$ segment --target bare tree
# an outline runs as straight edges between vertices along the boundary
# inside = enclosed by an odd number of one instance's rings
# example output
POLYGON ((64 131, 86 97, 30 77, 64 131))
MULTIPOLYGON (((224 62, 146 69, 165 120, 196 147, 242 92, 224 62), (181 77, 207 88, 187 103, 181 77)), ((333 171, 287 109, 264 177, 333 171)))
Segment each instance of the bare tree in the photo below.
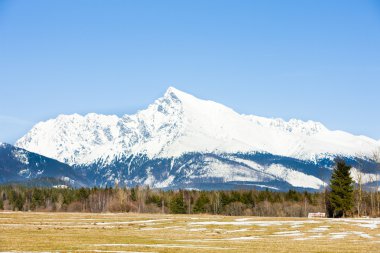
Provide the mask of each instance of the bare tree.
POLYGON ((355 180, 357 184, 356 189, 356 202, 358 217, 362 216, 361 215, 361 210, 363 195, 363 190, 362 192, 363 186, 363 173, 358 169, 356 169, 353 174, 354 180, 355 180))
POLYGON ((375 175, 376 185, 376 195, 377 209, 376 216, 379 216, 380 214, 380 177, 380 146, 373 154, 373 158, 376 163, 376 171, 375 175))
POLYGON ((147 198, 150 194, 151 190, 149 186, 145 185, 146 186, 137 186, 136 191, 137 198, 138 210, 139 213, 143 213, 147 210, 145 210, 145 205, 147 198))
MULTIPOLYGON (((373 158, 375 162, 379 165, 380 165, 380 148, 379 148, 373 152, 373 158)), ((378 165, 378 169, 380 169, 379 167, 378 165)))

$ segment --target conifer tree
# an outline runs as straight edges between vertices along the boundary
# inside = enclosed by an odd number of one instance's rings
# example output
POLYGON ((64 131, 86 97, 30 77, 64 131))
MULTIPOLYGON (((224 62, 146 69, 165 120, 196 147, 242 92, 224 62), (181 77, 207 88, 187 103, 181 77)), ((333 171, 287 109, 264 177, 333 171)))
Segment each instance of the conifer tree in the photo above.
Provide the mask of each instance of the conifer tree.
POLYGON ((194 213, 206 213, 207 211, 207 206, 205 205, 209 204, 210 200, 207 195, 203 192, 202 192, 196 201, 194 207, 194 213))
POLYGON ((351 166, 346 165, 345 161, 338 160, 334 169, 330 182, 331 191, 329 195, 332 211, 333 209, 333 217, 344 217, 351 212, 354 204, 353 193, 353 181, 350 172, 351 166))
POLYGON ((171 199, 170 204, 170 209, 171 213, 178 214, 182 214, 186 213, 185 205, 184 203, 182 194, 177 194, 171 199))

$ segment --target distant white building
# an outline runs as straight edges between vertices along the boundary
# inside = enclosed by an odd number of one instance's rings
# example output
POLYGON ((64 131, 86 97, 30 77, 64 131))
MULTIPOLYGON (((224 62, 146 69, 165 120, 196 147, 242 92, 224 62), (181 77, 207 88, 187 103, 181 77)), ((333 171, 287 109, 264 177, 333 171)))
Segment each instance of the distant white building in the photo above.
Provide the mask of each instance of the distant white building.
POLYGON ((326 214, 324 213, 318 212, 316 213, 308 213, 308 218, 325 218, 326 216, 326 214))
POLYGON ((54 185, 53 188, 65 189, 69 187, 66 185, 54 185))

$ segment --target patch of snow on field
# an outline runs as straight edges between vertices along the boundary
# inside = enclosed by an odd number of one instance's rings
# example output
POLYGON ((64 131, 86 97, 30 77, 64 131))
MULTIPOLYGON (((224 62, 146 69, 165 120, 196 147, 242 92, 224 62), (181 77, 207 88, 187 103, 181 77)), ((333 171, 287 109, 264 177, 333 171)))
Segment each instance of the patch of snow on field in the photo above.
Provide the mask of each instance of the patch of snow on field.
POLYGON ((131 224, 146 224, 144 223, 154 224, 155 222, 170 221, 173 219, 156 219, 154 220, 142 220, 128 221, 124 221, 106 222, 100 222, 96 224, 99 225, 114 225, 131 224))
POLYGON ((234 248, 217 247, 189 244, 94 244, 91 246, 108 247, 139 247, 158 248, 176 248, 195 249, 205 249, 224 250, 229 250, 234 248))
POLYGON ((339 232, 335 233, 330 233, 331 237, 329 238, 334 239, 342 239, 346 237, 346 236, 350 234, 349 232, 339 232))
POLYGON ((377 229, 380 224, 380 219, 376 218, 367 218, 365 219, 341 219, 344 221, 349 223, 353 223, 361 227, 373 229, 377 229))
POLYGON ((195 225, 193 226, 202 225, 232 225, 243 226, 252 225, 252 222, 240 221, 232 221, 228 222, 220 221, 205 221, 203 222, 192 222, 188 224, 191 225, 195 225))
POLYGON ((240 237, 226 238, 208 239, 187 239, 175 240, 178 242, 210 242, 227 241, 246 241, 262 239, 261 237, 255 236, 244 236, 240 237))
POLYGON ((77 252, 98 252, 102 253, 100 252, 113 253, 157 253, 157 252, 139 251, 121 251, 105 250, 74 250, 77 252))
POLYGON ((321 232, 329 230, 329 228, 324 226, 320 226, 322 227, 317 227, 310 230, 308 232, 314 233, 321 232))
POLYGON ((352 233, 359 236, 363 238, 369 239, 374 238, 368 234, 365 233, 360 231, 353 231, 352 233))
POLYGON ((169 226, 167 227, 163 227, 163 229, 174 229, 183 228, 180 226, 169 226))
POLYGON ((349 235, 354 235, 358 236, 362 238, 368 239, 372 239, 374 237, 366 233, 359 231, 346 231, 348 232, 344 232, 330 233, 331 237, 331 239, 342 239, 349 235))
POLYGON ((288 231, 276 232, 272 235, 270 236, 288 236, 292 237, 293 236, 303 236, 304 234, 297 230, 293 231, 288 231))
POLYGON ((194 228, 187 230, 193 232, 201 231, 205 231, 208 229, 204 228, 194 228))
POLYGON ((238 218, 240 219, 235 219, 235 221, 245 221, 253 219, 251 218, 238 218))
POLYGON ((240 237, 232 238, 224 239, 222 240, 235 241, 241 241, 254 240, 261 239, 260 237, 254 236, 246 236, 244 237, 240 237))
POLYGON ((247 229, 239 229, 237 230, 229 230, 225 232, 228 233, 232 233, 241 232, 245 232, 249 230, 247 229))
POLYGON ((376 229, 377 228, 377 224, 379 223, 368 223, 366 224, 359 224, 360 227, 368 228, 372 229, 376 229))
POLYGON ((51 253, 53 252, 43 251, 45 252, 31 251, 0 251, 0 253, 51 253))
POLYGON ((265 227, 270 226, 279 226, 288 224, 293 225, 312 224, 316 223, 320 223, 319 221, 309 220, 305 221, 210 221, 194 222, 190 222, 189 225, 228 225, 245 226, 249 226, 253 225, 265 227))
POLYGON ((324 235, 320 233, 316 235, 309 236, 309 238, 320 238, 324 237, 324 235))

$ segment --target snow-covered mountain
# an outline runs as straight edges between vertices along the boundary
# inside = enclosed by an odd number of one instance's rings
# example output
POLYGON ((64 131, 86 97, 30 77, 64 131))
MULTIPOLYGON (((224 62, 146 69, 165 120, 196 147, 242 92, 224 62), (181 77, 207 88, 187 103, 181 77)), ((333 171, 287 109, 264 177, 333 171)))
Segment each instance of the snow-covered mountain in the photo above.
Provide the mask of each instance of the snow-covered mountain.
MULTIPOLYGON (((320 123, 311 121, 272 119, 250 115, 242 115, 223 105, 212 101, 202 100, 170 86, 162 98, 158 99, 146 109, 131 115, 124 116, 89 114, 82 116, 77 114, 71 115, 61 115, 56 118, 37 124, 24 136, 16 142, 16 146, 38 153, 81 168, 84 175, 91 174, 99 185, 116 179, 127 184, 143 183, 158 187, 167 187, 177 184, 189 184, 212 178, 219 178, 223 182, 268 182, 276 179, 289 183, 296 177, 303 182, 310 182, 311 188, 317 188, 323 184, 320 177, 314 175, 315 179, 304 178, 291 172, 294 168, 280 162, 259 164, 256 160, 237 158, 236 154, 267 154, 271 156, 296 159, 306 164, 337 156, 362 158, 366 161, 380 145, 378 141, 364 136, 357 136, 341 131, 331 131, 320 123), (189 164, 189 154, 196 154, 198 160, 189 164), (164 169, 154 162, 170 161, 164 169), (153 162, 151 166, 145 167, 141 164, 146 161, 153 162), (142 161, 133 165, 134 159, 142 159, 142 161), (187 174, 180 173, 189 168, 187 174), (198 175, 199 171, 203 171, 203 175, 198 175), (178 181, 181 174, 183 181, 178 181), (132 171, 139 172, 134 176, 132 171), (175 170, 177 164, 180 171, 175 170), (161 172, 155 174, 154 169, 161 172), (115 164, 120 164, 116 169, 115 164), (281 168, 276 165, 282 164, 281 168)), ((308 175, 304 167, 300 173, 308 175)), ((298 187, 297 183, 291 185, 298 187)))
POLYGON ((80 176, 68 165, 46 157, 13 146, 5 143, 0 143, 0 184, 7 183, 17 183, 44 186, 64 185, 71 186, 84 186, 88 184, 88 181, 80 176))
POLYGON ((257 151, 307 160, 313 159, 322 155, 370 156, 379 144, 375 140, 362 136, 356 136, 340 131, 330 131, 320 123, 311 121, 305 122, 298 120, 285 121, 281 119, 271 119, 250 115, 241 115, 229 108, 215 102, 198 99, 190 95, 171 87, 167 91, 163 97, 157 100, 146 109, 132 115, 125 115, 120 118, 114 115, 100 115, 92 113, 82 116, 77 114, 71 115, 61 115, 54 119, 39 123, 28 133, 16 142, 16 146, 42 154, 70 164, 90 164, 100 159, 110 161, 122 155, 139 154, 146 154, 149 158, 160 157, 176 157, 189 152, 248 152, 257 151))

